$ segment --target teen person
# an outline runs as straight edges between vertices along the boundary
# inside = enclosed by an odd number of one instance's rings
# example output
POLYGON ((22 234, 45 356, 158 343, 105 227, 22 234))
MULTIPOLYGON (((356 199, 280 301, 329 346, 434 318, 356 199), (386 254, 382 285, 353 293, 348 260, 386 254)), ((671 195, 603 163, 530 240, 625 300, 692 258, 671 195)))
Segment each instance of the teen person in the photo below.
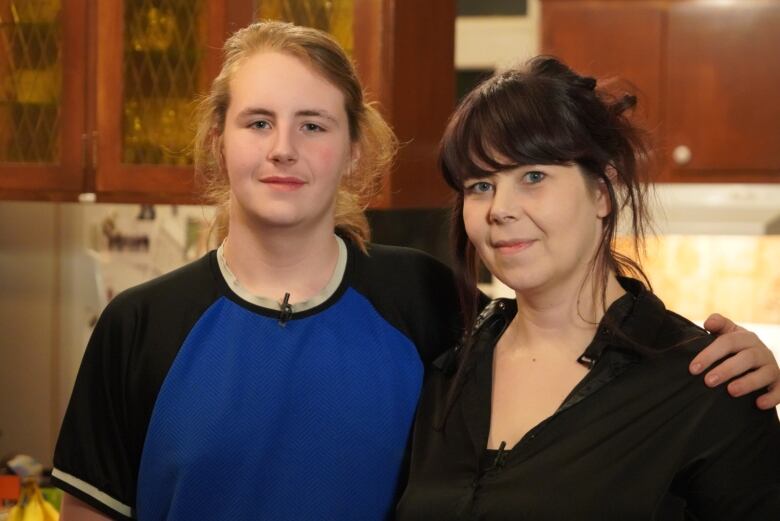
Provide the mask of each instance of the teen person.
POLYGON ((225 44, 225 63, 205 102, 198 138, 198 170, 210 180, 210 193, 227 214, 228 235, 220 248, 192 264, 117 296, 105 310, 89 342, 57 445, 53 478, 70 495, 113 518, 246 520, 255 519, 384 519, 393 508, 425 365, 460 335, 456 295, 450 270, 432 258, 414 250, 369 245, 365 208, 396 149, 394 134, 375 109, 367 104, 350 61, 332 37, 316 30, 280 23, 259 23, 238 31, 225 44))

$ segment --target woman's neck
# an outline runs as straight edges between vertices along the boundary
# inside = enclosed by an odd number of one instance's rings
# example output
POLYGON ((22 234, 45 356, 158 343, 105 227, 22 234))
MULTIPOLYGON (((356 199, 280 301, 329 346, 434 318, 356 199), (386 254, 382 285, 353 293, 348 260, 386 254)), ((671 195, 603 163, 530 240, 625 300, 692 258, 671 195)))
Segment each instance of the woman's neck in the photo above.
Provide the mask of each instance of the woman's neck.
POLYGON ((243 288, 254 295, 280 301, 286 293, 290 293, 290 303, 305 301, 321 292, 331 279, 338 260, 338 247, 332 226, 325 225, 309 231, 298 231, 281 228, 256 230, 240 223, 231 222, 229 234, 224 243, 224 257, 229 269, 243 288))
POLYGON ((512 345, 518 348, 548 353, 551 349, 576 359, 591 341, 606 310, 612 303, 625 293, 614 274, 610 273, 607 278, 605 298, 602 302, 602 294, 593 276, 589 276, 584 284, 569 284, 565 287, 525 294, 517 292, 518 313, 510 325, 506 334, 510 335, 512 345))

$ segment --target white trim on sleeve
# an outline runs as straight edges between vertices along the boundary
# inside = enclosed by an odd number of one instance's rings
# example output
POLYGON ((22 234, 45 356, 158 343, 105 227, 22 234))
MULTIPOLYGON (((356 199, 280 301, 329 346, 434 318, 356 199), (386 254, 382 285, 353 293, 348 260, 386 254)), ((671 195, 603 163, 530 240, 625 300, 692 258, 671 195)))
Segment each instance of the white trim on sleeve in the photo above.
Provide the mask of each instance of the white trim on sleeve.
POLYGON ((52 476, 72 486, 85 493, 119 513, 127 517, 132 517, 133 512, 131 507, 122 503, 88 483, 56 468, 52 469, 52 476))

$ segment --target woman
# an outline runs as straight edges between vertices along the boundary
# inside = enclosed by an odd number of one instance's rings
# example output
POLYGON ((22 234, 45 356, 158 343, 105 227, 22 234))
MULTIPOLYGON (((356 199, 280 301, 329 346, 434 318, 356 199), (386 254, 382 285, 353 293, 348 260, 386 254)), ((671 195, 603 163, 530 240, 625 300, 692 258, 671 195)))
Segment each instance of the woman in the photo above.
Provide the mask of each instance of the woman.
POLYGON ((780 519, 780 426, 775 412, 755 409, 749 399, 732 400, 722 389, 707 389, 686 373, 691 359, 713 340, 710 334, 666 308, 635 276, 645 279, 639 265, 613 249, 619 215, 625 208, 635 236, 641 243, 646 222, 642 161, 646 156, 642 135, 623 114, 637 102, 631 95, 613 99, 596 88, 596 80, 579 76, 553 58, 539 57, 523 69, 499 73, 469 94, 453 115, 442 141, 441 163, 446 181, 458 192, 454 228, 465 309, 475 309, 474 271, 478 257, 497 278, 515 290, 516 300, 495 300, 471 325, 465 346, 439 358, 424 389, 414 430, 410 479, 398 509, 398 519, 725 519, 780 519))
MULTIPOLYGON (((375 110, 366 103, 351 63, 335 41, 320 31, 279 23, 258 23, 239 31, 226 42, 224 66, 202 106, 197 169, 206 178, 214 203, 223 208, 228 235, 221 247, 193 264, 117 296, 102 315, 86 351, 56 448, 54 479, 67 492, 62 518, 208 519, 383 519, 392 511, 424 368, 461 335, 456 291, 450 271, 426 255, 411 250, 370 245, 363 209, 396 150, 393 134, 375 110)), ((741 345, 765 360, 767 349, 752 340, 741 345)), ((724 336, 720 347, 730 352, 733 334, 724 336)))

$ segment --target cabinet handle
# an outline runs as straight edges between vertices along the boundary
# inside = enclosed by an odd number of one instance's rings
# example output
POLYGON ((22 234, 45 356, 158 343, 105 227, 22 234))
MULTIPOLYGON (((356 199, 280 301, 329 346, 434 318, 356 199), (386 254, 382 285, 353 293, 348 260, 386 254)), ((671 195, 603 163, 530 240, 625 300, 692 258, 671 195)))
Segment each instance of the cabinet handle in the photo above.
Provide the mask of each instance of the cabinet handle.
POLYGON ((677 165, 685 165, 691 161, 692 155, 690 148, 684 145, 680 145, 675 147, 672 154, 674 160, 677 165))

